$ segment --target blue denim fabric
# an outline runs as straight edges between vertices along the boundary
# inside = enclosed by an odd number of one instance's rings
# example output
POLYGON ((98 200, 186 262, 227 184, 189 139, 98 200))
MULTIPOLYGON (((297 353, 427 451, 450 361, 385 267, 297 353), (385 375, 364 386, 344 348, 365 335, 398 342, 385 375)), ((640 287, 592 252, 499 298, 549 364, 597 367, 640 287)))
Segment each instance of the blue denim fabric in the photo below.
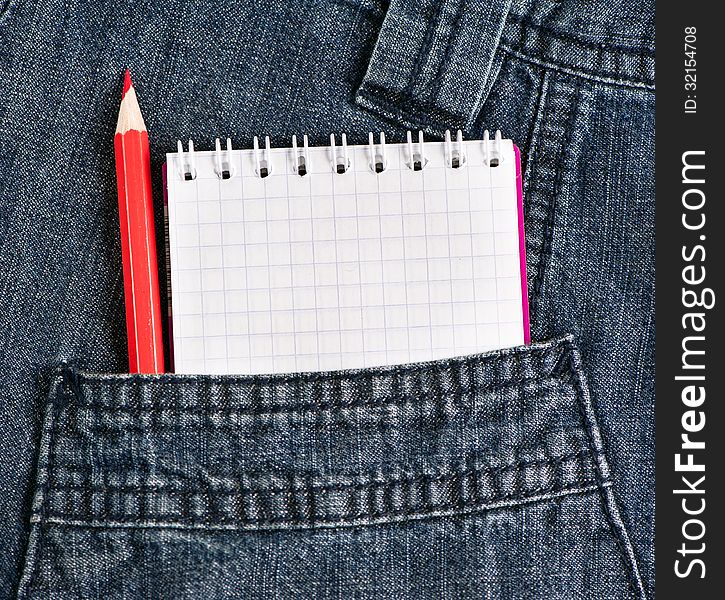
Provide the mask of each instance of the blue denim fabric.
POLYGON ((9 0, 0 3, 0 491, 0 597, 325 597, 630 598, 653 594, 654 433, 653 144, 654 106, 653 4, 649 2, 522 0, 379 0, 99 2, 9 0), (499 127, 523 149, 528 265, 533 338, 544 343, 525 349, 390 370, 280 378, 146 377, 89 373, 124 373, 127 363, 112 140, 124 67, 131 69, 149 130, 161 227, 161 163, 178 138, 193 137, 198 148, 211 149, 214 136, 230 136, 237 147, 249 146, 252 135, 270 134, 274 144, 287 145, 291 133, 308 133, 312 144, 325 144, 330 132, 347 131, 351 143, 365 143, 368 130, 385 130, 388 140, 400 142, 409 126, 439 137, 443 129, 461 127, 468 138, 499 127))
POLYGON ((21 587, 21 597, 237 597, 416 597, 574 598, 587 589, 604 598, 630 598, 638 575, 631 547, 611 490, 612 480, 577 353, 570 337, 528 348, 397 368, 272 377, 118 376, 84 374, 65 366, 53 380, 43 431, 31 540, 21 587))

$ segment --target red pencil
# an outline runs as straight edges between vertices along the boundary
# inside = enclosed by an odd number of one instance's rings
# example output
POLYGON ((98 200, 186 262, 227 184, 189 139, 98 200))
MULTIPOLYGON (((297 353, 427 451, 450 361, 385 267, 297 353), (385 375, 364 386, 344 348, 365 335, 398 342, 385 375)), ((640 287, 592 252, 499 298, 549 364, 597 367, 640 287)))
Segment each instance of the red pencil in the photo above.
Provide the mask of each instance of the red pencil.
POLYGON ((164 373, 162 332, 151 181, 150 157, 148 135, 128 69, 125 75, 124 86, 114 142, 115 150, 125 298, 128 341, 129 369, 132 373, 164 373))

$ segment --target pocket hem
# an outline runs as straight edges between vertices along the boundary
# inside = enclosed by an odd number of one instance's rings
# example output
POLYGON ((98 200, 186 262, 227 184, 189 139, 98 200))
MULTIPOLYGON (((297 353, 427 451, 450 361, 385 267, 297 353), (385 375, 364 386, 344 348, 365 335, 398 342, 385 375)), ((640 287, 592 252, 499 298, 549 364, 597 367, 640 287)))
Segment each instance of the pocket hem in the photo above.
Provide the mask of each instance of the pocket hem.
MULTIPOLYGON (((252 404, 268 408, 280 398, 258 392, 290 383, 290 376, 257 377, 94 375, 77 372, 66 366, 58 374, 45 417, 32 520, 34 531, 28 558, 29 578, 45 524, 87 527, 147 527, 250 530, 356 526, 472 514, 503 507, 540 502, 571 494, 600 492, 608 523, 620 546, 633 587, 644 597, 635 557, 611 491, 611 478, 579 355, 570 336, 551 342, 437 363, 345 373, 341 376, 369 382, 371 376, 382 376, 383 390, 392 387, 392 396, 410 389, 411 380, 420 386, 434 367, 437 379, 429 390, 434 403, 406 404, 404 410, 425 412, 436 408, 452 415, 461 409, 454 404, 462 398, 466 408, 503 395, 501 407, 514 419, 521 409, 527 424, 538 413, 519 403, 533 393, 538 401, 551 396, 559 401, 558 410, 571 411, 577 422, 554 421, 559 454, 538 461, 521 459, 525 445, 512 454, 518 458, 495 469, 471 469, 471 462, 444 465, 436 471, 418 472, 406 478, 392 473, 357 473, 347 477, 311 476, 301 473, 276 478, 269 473, 241 473, 238 478, 214 479, 215 488, 192 472, 190 462, 182 480, 166 476, 159 484, 159 475, 119 487, 118 479, 126 469, 121 464, 103 463, 110 439, 88 426, 110 420, 122 435, 138 435, 153 449, 153 436, 163 435, 162 446, 176 440, 153 426, 135 433, 127 417, 112 411, 113 400, 140 408, 147 402, 146 413, 161 418, 176 418, 165 414, 179 399, 175 394, 185 386, 205 390, 216 385, 216 394, 191 395, 192 405, 210 410, 215 401, 231 401, 219 389, 242 391, 236 407, 247 410, 241 421, 231 421, 234 428, 255 418, 268 425, 269 414, 255 417, 245 394, 256 388, 258 394, 252 404), (475 381, 476 360, 485 366, 486 377, 496 379, 496 384, 478 396, 475 387, 461 388, 462 383, 475 381), (527 382, 521 375, 532 372, 549 376, 546 384, 527 382), (568 444, 576 444, 577 453, 560 452, 568 444), (155 398, 162 391, 174 392, 170 398, 155 398), (91 402, 84 406, 85 395, 91 394, 91 402), (273 518, 293 514, 295 519, 273 518), (359 507, 373 507, 367 513, 359 507), (60 439, 60 450, 53 445, 60 439)), ((384 419, 392 409, 384 404, 350 407, 342 394, 326 407, 309 405, 299 408, 316 422, 324 410, 354 422, 362 416, 384 419)), ((301 380, 318 386, 334 382, 339 392, 341 374, 303 374, 301 380)), ((289 427, 291 403, 280 413, 289 427)), ((133 416, 141 426, 147 417, 140 413, 133 416)), ((192 407, 175 405, 182 415, 192 407)), ((144 454, 142 458, 151 462, 160 457, 144 454)), ((204 430, 190 429, 206 440, 204 430)), ((129 445, 130 436, 119 443, 129 445)))

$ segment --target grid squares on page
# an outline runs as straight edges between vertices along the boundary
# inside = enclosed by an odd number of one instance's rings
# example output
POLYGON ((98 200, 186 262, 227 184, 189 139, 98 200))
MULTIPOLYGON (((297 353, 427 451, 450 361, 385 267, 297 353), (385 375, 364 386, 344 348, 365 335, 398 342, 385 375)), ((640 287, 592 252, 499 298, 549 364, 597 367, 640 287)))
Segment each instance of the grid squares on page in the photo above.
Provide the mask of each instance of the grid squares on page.
POLYGON ((341 176, 331 170, 326 148, 312 148, 309 177, 293 175, 287 164, 273 155, 274 169, 264 180, 254 174, 252 160, 241 151, 240 172, 222 184, 213 174, 201 173, 196 182, 172 181, 169 186, 175 354, 178 372, 259 373, 352 368, 436 359, 523 343, 518 211, 511 149, 498 172, 473 164, 455 171, 445 166, 442 147, 432 144, 424 172, 413 172, 407 165, 407 147, 389 144, 387 169, 381 175, 372 173, 367 147, 349 147, 351 171, 341 176))

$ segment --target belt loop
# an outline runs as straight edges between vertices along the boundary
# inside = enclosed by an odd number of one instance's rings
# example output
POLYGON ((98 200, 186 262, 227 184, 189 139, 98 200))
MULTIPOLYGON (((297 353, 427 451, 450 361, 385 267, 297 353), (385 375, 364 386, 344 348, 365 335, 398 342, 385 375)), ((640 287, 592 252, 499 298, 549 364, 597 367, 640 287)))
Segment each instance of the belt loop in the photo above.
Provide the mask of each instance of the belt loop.
POLYGON ((365 76, 354 98, 359 105, 409 127, 420 128, 439 136, 447 128, 469 129, 490 87, 489 77, 495 76, 494 59, 512 0, 391 0, 365 76))

